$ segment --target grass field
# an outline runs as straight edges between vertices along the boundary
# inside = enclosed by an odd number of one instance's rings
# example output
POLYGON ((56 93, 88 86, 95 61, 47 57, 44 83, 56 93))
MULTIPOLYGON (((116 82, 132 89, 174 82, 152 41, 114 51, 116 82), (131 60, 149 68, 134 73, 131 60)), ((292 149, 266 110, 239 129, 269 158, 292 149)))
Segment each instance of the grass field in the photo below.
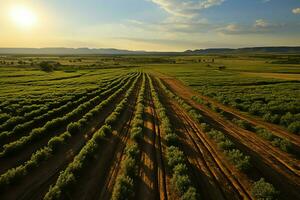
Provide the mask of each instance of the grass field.
POLYGON ((197 199, 300 199, 300 64, 289 64, 290 59, 296 60, 300 57, 296 55, 212 55, 208 56, 0 56, 0 199, 168 199, 192 200, 197 199))

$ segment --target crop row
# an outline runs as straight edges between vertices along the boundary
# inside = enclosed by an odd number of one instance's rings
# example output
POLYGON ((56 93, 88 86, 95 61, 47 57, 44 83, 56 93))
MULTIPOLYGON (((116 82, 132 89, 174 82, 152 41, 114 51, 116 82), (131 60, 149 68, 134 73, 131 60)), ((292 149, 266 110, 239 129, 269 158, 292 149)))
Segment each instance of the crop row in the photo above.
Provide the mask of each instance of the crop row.
POLYGON ((93 157, 97 151, 100 147, 99 144, 106 135, 110 134, 112 130, 111 125, 115 124, 118 118, 124 110, 130 96, 133 92, 137 82, 140 76, 134 80, 134 81, 130 88, 126 92, 124 97, 120 103, 116 107, 114 111, 107 117, 103 126, 99 130, 94 133, 92 137, 80 151, 75 157, 74 159, 67 167, 63 172, 61 172, 54 186, 51 186, 49 190, 43 199, 49 200, 54 199, 62 199, 67 192, 71 190, 73 185, 76 184, 76 181, 80 173, 88 166, 89 162, 93 157))
POLYGON ((139 159, 140 151, 138 147, 138 141, 142 138, 143 130, 143 125, 144 103, 145 85, 146 79, 144 73, 141 87, 138 95, 136 108, 135 109, 135 114, 132 122, 130 134, 131 139, 135 142, 131 143, 128 143, 125 150, 126 154, 126 158, 122 162, 122 173, 118 175, 118 177, 114 186, 112 197, 113 200, 129 199, 133 199, 135 195, 134 186, 138 171, 137 165, 139 159))
MULTIPOLYGON (((65 102, 64 101, 59 104, 60 107, 51 109, 51 107, 47 108, 48 113, 44 113, 44 108, 35 111, 21 117, 19 116, 10 118, 9 120, 0 127, 0 130, 5 131, 0 134, 0 140, 4 140, 8 138, 13 135, 22 134, 25 132, 30 130, 36 126, 43 124, 52 119, 63 115, 89 99, 97 96, 102 94, 105 90, 114 86, 120 84, 120 80, 118 79, 106 85, 100 89, 93 91, 87 94, 76 95, 72 99, 65 102), (12 131, 8 131, 13 127, 14 127, 12 131), (20 123, 25 122, 22 124, 20 123)), ((126 77, 122 80, 125 81, 126 77)))
POLYGON ((289 153, 294 153, 293 150, 293 145, 290 141, 289 139, 279 137, 275 135, 271 132, 261 127, 257 126, 256 127, 248 122, 244 120, 231 117, 227 116, 225 111, 218 107, 214 106, 211 104, 198 97, 195 96, 191 98, 197 102, 201 104, 203 104, 214 111, 220 114, 225 120, 229 120, 235 124, 239 126, 239 127, 252 132, 264 139, 269 141, 273 146, 278 148, 283 151, 289 153))
MULTIPOLYGON (((208 136, 216 142, 220 150, 222 150, 230 162, 238 169, 245 172, 249 171, 252 167, 250 157, 244 154, 243 152, 236 148, 235 144, 227 137, 223 133, 212 128, 206 123, 201 123, 200 126, 202 131, 208 134, 208 136)), ((252 193, 253 197, 258 198, 266 198, 270 197, 270 199, 275 199, 278 194, 274 186, 267 182, 262 178, 253 184, 252 189, 252 193)), ((158 83, 169 96, 177 101, 189 114, 192 118, 198 122, 201 122, 202 116, 198 113, 196 109, 193 108, 182 99, 175 94, 171 91, 164 85, 160 79, 157 79, 158 83)))
MULTIPOLYGON (((39 109, 34 110, 30 112, 24 113, 20 116, 11 117, 7 118, 8 114, 4 115, 5 119, 10 119, 0 126, 0 131, 7 131, 16 126, 17 124, 28 121, 34 118, 35 117, 40 116, 49 110, 54 109, 63 105, 70 101, 74 102, 81 98, 86 96, 89 97, 95 97, 99 91, 99 89, 91 89, 86 91, 76 94, 72 96, 68 96, 60 101, 56 101, 46 104, 44 104, 41 108, 41 105, 31 105, 35 107, 38 106, 39 109)), ((111 84, 112 80, 106 84, 101 85, 104 86, 111 84)), ((121 78, 117 78, 119 79, 112 79, 116 82, 121 78)))
POLYGON ((31 131, 29 135, 21 137, 21 138, 15 141, 10 143, 3 146, 3 150, 0 154, 0 156, 6 156, 20 149, 21 149, 30 143, 34 140, 42 137, 47 134, 53 133, 53 132, 58 130, 67 125, 81 116, 97 105, 102 101, 102 97, 106 96, 110 94, 114 91, 122 86, 122 88, 124 88, 124 84, 125 80, 124 80, 114 87, 111 88, 104 91, 98 96, 97 96, 90 100, 82 104, 72 111, 62 117, 59 117, 47 122, 43 127, 34 129, 31 131))
MULTIPOLYGON (((28 115, 33 111, 41 109, 41 107, 48 107, 54 109, 52 108, 58 107, 63 104, 63 102, 74 100, 74 98, 77 99, 83 96, 87 93, 92 93, 90 92, 97 90, 94 88, 92 89, 84 89, 84 91, 75 91, 69 94, 59 93, 58 94, 54 93, 53 92, 49 93, 45 89, 45 93, 41 95, 40 94, 34 95, 19 96, 12 99, 6 100, 0 103, 0 112, 4 114, 6 114, 12 117, 15 116, 21 116, 28 115)), ((105 85, 124 76, 124 74, 120 74, 119 76, 106 80, 101 81, 100 84, 96 84, 101 87, 105 85)), ((0 124, 4 122, 0 120, 0 124)))
POLYGON ((292 102, 295 100, 290 100, 290 102, 284 98, 277 102, 273 100, 265 102, 263 102, 267 100, 260 100, 260 97, 256 100, 248 100, 248 102, 244 102, 238 98, 232 102, 228 103, 227 101, 223 101, 219 99, 217 99, 225 105, 230 105, 241 111, 250 113, 252 115, 260 117, 265 121, 271 123, 280 125, 286 128, 290 132, 299 135, 300 133, 300 110, 298 102, 292 102))
POLYGON ((261 127, 253 127, 252 125, 245 121, 240 119, 233 118, 232 121, 232 122, 236 124, 240 127, 246 130, 252 131, 253 132, 260 137, 266 140, 270 141, 273 146, 278 148, 283 151, 289 153, 293 153, 293 146, 291 142, 288 139, 279 137, 275 135, 271 132, 261 127))
MULTIPOLYGON (((5 173, 0 176, 0 190, 6 187, 20 179, 22 177, 26 175, 31 171, 39 166, 41 162, 46 160, 57 152, 57 149, 67 141, 72 135, 81 133, 88 128, 94 118, 101 113, 102 110, 118 96, 130 83, 129 80, 125 85, 114 93, 108 98, 95 107, 83 116, 79 121, 75 122, 69 124, 66 132, 65 132, 59 136, 52 137, 47 146, 38 151, 31 156, 30 160, 19 166, 15 168, 9 170, 5 173)), ((110 127, 104 125, 95 135, 99 136, 109 132, 110 127)))
POLYGON ((151 78, 149 76, 150 87, 152 96, 154 101, 154 105, 159 117, 161 125, 162 130, 165 134, 164 138, 168 146, 166 156, 168 166, 172 175, 171 182, 172 186, 176 192, 182 200, 194 200, 198 199, 198 195, 196 189, 192 186, 192 182, 189 176, 188 169, 185 163, 187 162, 183 151, 179 147, 179 143, 178 136, 173 132, 172 127, 165 108, 161 102, 159 98, 158 94, 155 89, 151 78))

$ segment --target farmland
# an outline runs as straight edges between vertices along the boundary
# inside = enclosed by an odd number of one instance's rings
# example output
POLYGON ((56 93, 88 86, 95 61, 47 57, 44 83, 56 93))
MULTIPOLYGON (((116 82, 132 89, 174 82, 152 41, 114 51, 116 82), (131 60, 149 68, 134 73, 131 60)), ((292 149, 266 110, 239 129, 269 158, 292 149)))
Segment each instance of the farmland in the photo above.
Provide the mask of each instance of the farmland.
POLYGON ((290 59, 298 59, 297 55, 290 55, 289 59, 284 55, 251 55, 165 56, 94 56, 0 56, 0 199, 172 199, 192 200, 200 199, 300 199, 300 64, 285 62, 290 59))

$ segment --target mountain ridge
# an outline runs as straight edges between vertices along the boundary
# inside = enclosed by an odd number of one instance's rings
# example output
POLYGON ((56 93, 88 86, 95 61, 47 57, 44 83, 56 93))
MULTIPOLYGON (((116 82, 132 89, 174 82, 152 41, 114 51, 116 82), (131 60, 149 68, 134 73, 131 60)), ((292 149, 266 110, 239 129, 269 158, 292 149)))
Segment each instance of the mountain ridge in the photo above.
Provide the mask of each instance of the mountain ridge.
POLYGON ((20 55, 64 55, 151 55, 149 54, 158 55, 174 55, 178 54, 183 55, 195 55, 218 54, 239 54, 248 53, 253 54, 258 53, 283 53, 281 54, 289 53, 300 54, 300 47, 298 46, 293 47, 283 46, 276 46, 272 47, 256 47, 234 48, 210 48, 204 49, 188 50, 181 52, 174 52, 142 51, 136 51, 119 49, 111 48, 67 48, 63 47, 43 48, 0 48, 0 55, 9 55, 13 54, 20 55))

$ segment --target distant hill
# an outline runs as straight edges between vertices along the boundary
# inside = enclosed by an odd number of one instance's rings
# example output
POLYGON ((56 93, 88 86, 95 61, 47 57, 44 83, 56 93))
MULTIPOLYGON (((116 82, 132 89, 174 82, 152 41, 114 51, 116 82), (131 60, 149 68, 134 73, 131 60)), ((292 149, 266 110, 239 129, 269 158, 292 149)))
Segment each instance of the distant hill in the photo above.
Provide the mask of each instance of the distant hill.
POLYGON ((300 47, 252 47, 250 48, 240 48, 236 49, 224 48, 213 48, 209 49, 189 50, 184 52, 187 54, 240 54, 238 53, 245 54, 267 53, 273 53, 284 54, 289 53, 300 54, 300 47))
POLYGON ((253 47, 249 48, 240 48, 236 49, 226 48, 214 48, 193 50, 189 50, 182 52, 160 52, 140 51, 136 51, 124 50, 109 48, 98 49, 82 48, 0 48, 0 54, 6 54, 29 55, 194 55, 217 54, 248 54, 271 53, 284 54, 288 53, 295 54, 300 54, 300 47, 253 47))
POLYGON ((0 54, 20 54, 24 55, 28 54, 28 55, 32 54, 36 55, 74 55, 103 54, 103 55, 110 54, 123 54, 127 55, 132 54, 142 54, 146 52, 144 51, 131 51, 127 50, 111 49, 110 48, 106 49, 100 49, 80 48, 0 48, 0 54))

